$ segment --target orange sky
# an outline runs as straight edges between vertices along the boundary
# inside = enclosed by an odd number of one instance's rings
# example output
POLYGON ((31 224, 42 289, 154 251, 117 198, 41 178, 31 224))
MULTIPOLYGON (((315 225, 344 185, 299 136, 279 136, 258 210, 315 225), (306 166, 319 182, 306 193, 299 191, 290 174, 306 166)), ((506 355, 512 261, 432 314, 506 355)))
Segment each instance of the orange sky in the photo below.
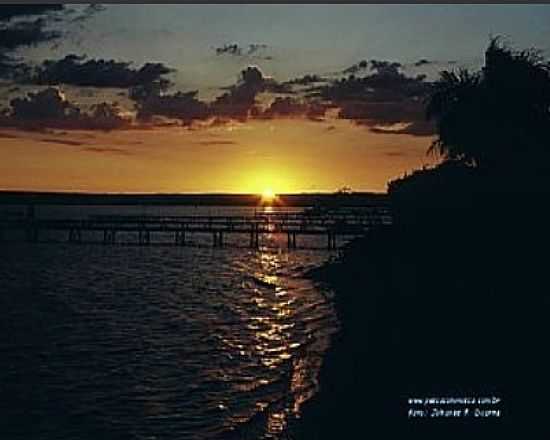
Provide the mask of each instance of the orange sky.
POLYGON ((353 190, 385 191, 387 180, 431 161, 425 153, 431 138, 406 135, 379 135, 345 120, 334 120, 321 123, 299 119, 279 119, 268 121, 250 121, 246 123, 192 130, 177 127, 119 130, 109 132, 75 131, 27 132, 5 129, 0 130, 0 187, 4 189, 51 190, 100 192, 261 192, 269 187, 276 193, 314 191, 334 191, 343 186, 350 186, 353 190))
POLYGON ((276 193, 334 191, 345 186, 357 191, 385 191, 389 180, 435 161, 425 154, 435 134, 434 125, 426 121, 424 103, 441 71, 481 68, 490 35, 500 35, 517 47, 537 47, 547 56, 550 9, 547 5, 120 5, 65 5, 0 6, 0 28, 5 37, 0 42, 0 189, 17 190, 112 192, 209 192, 260 193, 267 189, 276 193), (400 130, 389 135, 381 130, 400 130))

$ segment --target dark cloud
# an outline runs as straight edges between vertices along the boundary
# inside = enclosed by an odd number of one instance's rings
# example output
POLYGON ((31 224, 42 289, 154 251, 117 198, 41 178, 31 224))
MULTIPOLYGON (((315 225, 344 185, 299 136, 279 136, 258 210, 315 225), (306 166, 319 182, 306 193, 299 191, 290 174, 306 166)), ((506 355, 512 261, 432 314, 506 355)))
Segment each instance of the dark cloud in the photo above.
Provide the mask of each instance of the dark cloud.
POLYGON ((20 120, 36 121, 45 120, 52 120, 78 117, 80 112, 78 108, 69 103, 64 96, 59 90, 52 88, 47 89, 36 93, 29 93, 27 97, 11 99, 10 103, 13 110, 12 115, 15 119, 20 120))
MULTIPOLYGON (((0 6, 0 78, 13 80, 29 77, 32 69, 14 55, 18 49, 56 41, 70 32, 51 29, 51 24, 69 20, 68 16, 76 11, 63 5, 49 4, 7 5, 0 6)), ((76 17, 81 21, 85 21, 99 10, 96 5, 90 5, 76 17)))
POLYGON ((129 98, 135 101, 142 101, 152 96, 160 96, 170 85, 162 81, 154 81, 152 82, 143 84, 129 88, 127 93, 129 98))
POLYGON ((377 128, 377 126, 387 126, 397 124, 410 124, 399 132, 403 134, 419 135, 428 135, 433 133, 433 127, 425 123, 425 110, 424 99, 432 88, 432 84, 426 81, 426 75, 408 76, 401 71, 401 63, 395 62, 372 60, 370 64, 370 74, 360 77, 353 75, 336 80, 326 85, 309 88, 309 96, 318 98, 332 104, 340 109, 338 114, 340 118, 352 120, 359 124, 367 126, 380 133, 388 131, 377 128))
MULTIPOLYGON (((78 86, 117 87, 128 89, 128 97, 135 102, 136 126, 153 128, 163 125, 183 125, 190 128, 246 121, 252 119, 305 118, 314 121, 325 121, 328 109, 336 109, 335 115, 367 127, 377 134, 406 134, 418 136, 430 136, 434 129, 424 118, 424 99, 433 87, 424 75, 411 76, 403 73, 401 63, 374 59, 366 64, 371 68, 363 76, 351 75, 340 79, 330 80, 312 74, 281 83, 263 73, 258 66, 251 65, 241 71, 235 84, 222 89, 223 93, 211 102, 200 101, 197 91, 166 93, 169 83, 165 76, 172 70, 162 64, 149 63, 138 69, 125 62, 110 60, 87 60, 76 55, 69 55, 61 60, 44 62, 34 73, 34 82, 41 84, 69 84, 78 86), (277 95, 266 109, 260 94, 277 95), (305 85, 306 89, 294 87, 305 85)), ((64 129, 112 130, 131 127, 132 123, 116 103, 95 104, 90 110, 84 111, 66 99, 58 89, 50 88, 30 94, 25 97, 12 99, 8 110, 1 119, 1 125, 30 128, 39 126, 64 129)), ((358 68, 365 69, 365 61, 357 64, 358 68)), ((228 145, 209 141, 206 145, 228 145)))
POLYGON ((256 86, 260 87, 266 83, 266 78, 258 66, 249 66, 240 73, 240 79, 241 85, 246 86, 250 85, 251 86, 256 86))
MULTIPOLYGON (((282 108, 292 102, 287 100, 276 100, 273 107, 264 114, 257 100, 260 93, 286 94, 293 93, 291 85, 283 83, 279 83, 272 78, 267 76, 256 66, 250 66, 240 72, 238 80, 235 84, 224 88, 225 92, 211 102, 200 101, 197 91, 181 92, 170 94, 163 93, 159 87, 151 84, 130 89, 129 97, 136 102, 137 118, 142 121, 153 121, 157 117, 161 117, 180 120, 184 125, 189 126, 196 121, 208 121, 212 124, 219 124, 237 120, 243 122, 252 117, 270 117, 287 112, 293 112, 297 109, 294 105, 292 110, 282 108)), ((300 112, 305 115, 308 109, 306 106, 300 106, 300 112)), ((315 106, 315 112, 324 114, 315 106)))
POLYGON ((311 100, 307 102, 308 108, 307 113, 306 111, 306 116, 309 120, 321 122, 323 121, 326 113, 329 109, 335 106, 331 104, 317 100, 311 100))
POLYGON ((253 44, 249 44, 247 53, 248 55, 252 55, 260 51, 268 48, 268 46, 267 44, 257 43, 251 43, 253 44))
POLYGON ((205 146, 218 146, 233 145, 237 145, 237 143, 233 141, 227 140, 207 140, 203 141, 197 143, 200 145, 205 146))
POLYGON ((421 102, 408 100, 400 101, 373 102, 369 101, 350 101, 342 103, 339 115, 341 118, 354 120, 358 123, 371 126, 382 125, 389 125, 412 122, 424 118, 424 106, 421 102))
POLYGON ((42 85, 50 85, 67 84, 79 86, 125 88, 144 86, 151 87, 155 85, 161 90, 168 88, 171 82, 163 77, 174 70, 161 63, 147 63, 138 69, 130 67, 132 63, 112 60, 96 59, 85 60, 85 56, 71 54, 60 60, 45 60, 41 66, 37 67, 31 78, 31 82, 42 85))
POLYGON ((82 142, 60 139, 48 138, 44 138, 39 140, 42 142, 53 143, 70 146, 79 146, 86 145, 82 142))
POLYGON ((374 59, 370 61, 362 60, 355 64, 341 71, 341 73, 345 75, 351 75, 356 76, 363 72, 371 71, 381 75, 395 75, 399 74, 401 68, 403 67, 401 63, 397 62, 393 62, 384 60, 378 60, 374 59))
POLYGON ((370 60, 371 69, 381 75, 395 76, 400 74, 400 70, 402 66, 402 64, 398 62, 393 62, 382 60, 370 60))
POLYGON ((286 117, 291 117, 304 116, 308 111, 308 105, 305 103, 295 98, 287 97, 277 97, 265 111, 260 116, 265 118, 286 117))
POLYGON ((63 10, 64 6, 57 4, 25 4, 17 5, 9 4, 0 6, 0 22, 5 22, 16 18, 40 15, 52 12, 57 12, 63 10))
POLYGON ((414 64, 415 67, 419 67, 421 66, 433 64, 433 61, 432 61, 425 59, 421 59, 417 61, 414 64))
POLYGON ((197 120, 204 120, 210 116, 210 112, 207 104, 197 99, 197 91, 189 92, 177 92, 173 94, 165 95, 152 93, 142 97, 133 97, 136 101, 136 107, 138 111, 137 116, 139 120, 150 120, 156 116, 161 116, 169 118, 180 119, 184 124, 188 125, 197 120))
POLYGON ((24 75, 28 68, 24 63, 19 63, 16 58, 0 50, 0 79, 12 79, 24 75))
POLYGON ((232 43, 230 44, 224 44, 223 46, 215 48, 215 51, 217 55, 223 55, 225 54, 237 56, 242 56, 243 51, 241 47, 236 43, 232 43))
POLYGON ((26 75, 30 69, 28 66, 15 56, 16 50, 22 47, 35 46, 42 43, 52 41, 62 36, 61 32, 48 29, 46 18, 42 17, 29 19, 29 17, 36 16, 62 10, 64 6, 52 5, 9 5, 7 6, 0 6, 0 78, 7 79, 12 79, 26 75), (27 20, 20 20, 23 16, 27 20))
POLYGON ((290 80, 283 84, 292 85, 294 85, 305 86, 318 83, 322 83, 327 81, 326 79, 318 75, 314 74, 305 74, 307 75, 290 80))
POLYGON ((361 60, 361 61, 343 70, 342 73, 347 74, 355 74, 365 70, 368 68, 368 61, 366 60, 361 60))
POLYGON ((43 18, 39 18, 32 21, 28 21, 12 23, 8 26, 0 26, 0 50, 7 51, 11 51, 22 46, 32 46, 59 38, 63 35, 60 32, 46 29, 46 22, 43 18))
POLYGON ((82 128, 87 128, 87 129, 108 131, 128 127, 131 122, 129 118, 122 116, 122 112, 121 109, 117 103, 109 103, 103 102, 93 106, 91 114, 85 115, 82 119, 82 128))
POLYGON ((102 103, 94 105, 90 112, 83 112, 79 107, 68 101, 62 93, 56 88, 48 88, 38 92, 28 93, 26 97, 13 98, 10 102, 10 108, 0 119, 0 125, 31 130, 51 128, 93 130, 103 130, 107 131, 130 126, 130 120, 122 115, 121 110, 117 104, 102 103))
POLYGON ((331 105, 315 100, 305 100, 292 97, 277 97, 264 111, 254 116, 260 119, 289 118, 294 118, 299 117, 306 118, 312 121, 324 121, 325 113, 331 105))
POLYGON ((48 29, 49 22, 55 19, 53 14, 63 11, 65 6, 59 5, 35 4, 37 5, 6 5, 0 6, 0 63, 2 66, 0 74, 4 74, 9 73, 6 68, 18 61, 13 58, 13 51, 21 47, 32 46, 51 41, 62 36, 61 32, 48 29))
POLYGON ((238 57, 251 57, 258 58, 266 60, 270 60, 273 58, 270 56, 262 55, 261 52, 269 47, 267 44, 259 43, 254 43, 250 44, 246 47, 243 47, 237 43, 227 43, 222 46, 214 48, 216 55, 228 55, 238 57))
MULTIPOLYGON (((258 101, 258 95, 265 93, 289 95, 295 93, 289 83, 280 83, 263 73, 258 66, 249 66, 242 70, 236 83, 223 89, 227 91, 210 102, 205 102, 198 99, 196 91, 165 94, 157 87, 143 87, 130 89, 129 97, 136 102, 137 116, 140 121, 151 121, 156 124, 159 122, 158 117, 180 120, 185 126, 189 126, 198 121, 208 121, 209 125, 218 125, 236 121, 244 122, 250 118, 265 119, 279 117, 295 117, 300 116, 315 120, 322 120, 327 110, 331 105, 318 99, 311 99, 304 101, 288 97, 277 97, 265 111, 258 101)), ((318 77, 313 77, 316 81, 318 77)))
POLYGON ((276 80, 271 79, 266 83, 266 87, 265 91, 277 94, 294 94, 295 92, 292 87, 292 86, 287 83, 281 82, 282 83, 274 81, 276 80))
POLYGON ((110 147, 95 147, 91 146, 93 147, 87 147, 81 150, 82 151, 104 154, 114 154, 127 155, 131 155, 132 153, 126 150, 118 148, 110 147))
POLYGON ((19 137, 12 134, 4 133, 2 133, 0 131, 0 138, 7 139, 15 139, 19 137))
POLYGON ((240 120, 245 120, 248 116, 261 114, 261 112, 257 105, 256 98, 260 93, 266 92, 283 93, 290 90, 286 85, 279 84, 270 77, 266 77, 260 69, 256 66, 249 66, 241 72, 239 80, 236 84, 228 88, 227 92, 217 98, 210 106, 213 114, 217 116, 240 120))

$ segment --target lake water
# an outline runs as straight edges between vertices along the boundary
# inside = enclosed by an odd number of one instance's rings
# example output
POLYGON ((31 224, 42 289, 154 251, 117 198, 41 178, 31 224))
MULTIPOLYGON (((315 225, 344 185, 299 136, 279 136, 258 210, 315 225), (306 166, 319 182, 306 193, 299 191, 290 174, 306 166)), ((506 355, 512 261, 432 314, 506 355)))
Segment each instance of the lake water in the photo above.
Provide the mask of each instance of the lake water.
MULTIPOLYGON (((286 236, 265 236, 259 250, 230 246, 220 249, 209 246, 210 237, 190 236, 196 246, 180 247, 103 246, 90 244, 5 242, 0 245, 0 430, 5 439, 158 439, 285 438, 300 415, 301 405, 316 393, 321 362, 339 325, 327 291, 302 277, 305 271, 326 261, 332 255, 324 250, 325 238, 310 237, 302 245, 317 249, 286 250, 286 236)), ((83 218, 90 214, 203 215, 240 215, 251 212, 251 208, 185 207, 39 207, 36 216, 83 218)))

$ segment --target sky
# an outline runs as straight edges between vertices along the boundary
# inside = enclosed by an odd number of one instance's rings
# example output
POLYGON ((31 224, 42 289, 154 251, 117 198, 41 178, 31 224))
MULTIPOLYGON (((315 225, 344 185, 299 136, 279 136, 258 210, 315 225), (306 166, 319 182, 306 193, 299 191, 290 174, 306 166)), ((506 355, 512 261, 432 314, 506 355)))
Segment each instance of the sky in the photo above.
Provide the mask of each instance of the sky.
POLYGON ((434 127, 424 118, 424 102, 441 70, 479 69, 491 36, 500 36, 515 48, 537 48, 547 57, 550 51, 550 5, 284 5, 0 5, 0 189, 19 190, 109 192, 261 192, 268 188, 277 193, 292 192, 334 191, 345 186, 357 191, 385 191, 388 180, 437 161, 426 153, 434 137, 434 127))

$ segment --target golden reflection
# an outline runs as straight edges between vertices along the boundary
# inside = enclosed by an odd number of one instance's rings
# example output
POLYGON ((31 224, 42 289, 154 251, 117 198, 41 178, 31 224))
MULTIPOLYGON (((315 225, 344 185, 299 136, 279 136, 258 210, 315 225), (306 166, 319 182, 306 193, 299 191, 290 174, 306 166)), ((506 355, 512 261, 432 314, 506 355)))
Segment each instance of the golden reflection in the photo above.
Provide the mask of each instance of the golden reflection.
POLYGON ((317 388, 317 382, 315 381, 313 385, 308 384, 308 371, 312 366, 308 365, 306 358, 299 358, 294 361, 293 366, 293 371, 291 381, 291 390, 294 397, 294 405, 292 410, 296 417, 298 417, 300 412, 300 408, 303 403, 313 396, 317 388))
MULTIPOLYGON (((282 279, 278 275, 284 263, 278 253, 260 252, 259 257, 260 270, 255 274, 255 278, 265 287, 262 291, 256 291, 253 303, 258 307, 257 311, 258 315, 262 315, 263 319, 254 319, 253 323, 256 343, 254 349, 259 358, 260 363, 268 369, 278 371, 285 371, 292 358, 292 351, 300 345, 292 339, 292 330, 296 324, 292 319, 296 312, 294 305, 295 298, 291 297, 282 279)), ((277 436, 287 428, 287 413, 292 408, 283 408, 276 411, 269 410, 267 422, 267 431, 269 436, 277 436)), ((258 408, 265 409, 258 401, 258 408)))
POLYGON ((268 419, 267 423, 267 427, 268 433, 272 434, 281 433, 285 428, 287 424, 286 419, 286 414, 284 410, 279 412, 274 412, 270 413, 268 419))
POLYGON ((279 277, 275 275, 282 265, 277 254, 265 252, 261 252, 259 256, 260 270, 255 273, 255 277, 267 290, 261 291, 257 290, 253 302, 258 308, 258 314, 263 315, 264 320, 260 321, 256 320, 255 338, 257 342, 254 347, 255 351, 260 357, 260 363, 270 369, 278 368, 284 362, 291 358, 289 323, 284 321, 293 314, 292 301, 279 294, 284 288, 279 277))
MULTIPOLYGON (((290 387, 282 390, 282 401, 266 400, 258 395, 253 412, 265 412, 267 432, 265 438, 279 438, 288 427, 289 417, 299 417, 302 404, 315 393, 317 386, 315 375, 320 365, 320 360, 313 354, 304 353, 301 349, 303 342, 298 339, 302 324, 300 316, 301 290, 287 284, 287 278, 280 275, 289 255, 261 250, 256 254, 258 267, 253 276, 257 286, 249 290, 251 296, 248 300, 248 320, 246 328, 252 338, 249 345, 244 346, 238 343, 228 341, 230 345, 250 362, 261 368, 259 373, 249 374, 239 373, 239 380, 232 384, 240 392, 249 393, 259 388, 273 385, 278 390, 277 383, 283 380, 290 387)), ((231 421, 239 423, 239 417, 248 420, 253 414, 231 414, 231 421)))

